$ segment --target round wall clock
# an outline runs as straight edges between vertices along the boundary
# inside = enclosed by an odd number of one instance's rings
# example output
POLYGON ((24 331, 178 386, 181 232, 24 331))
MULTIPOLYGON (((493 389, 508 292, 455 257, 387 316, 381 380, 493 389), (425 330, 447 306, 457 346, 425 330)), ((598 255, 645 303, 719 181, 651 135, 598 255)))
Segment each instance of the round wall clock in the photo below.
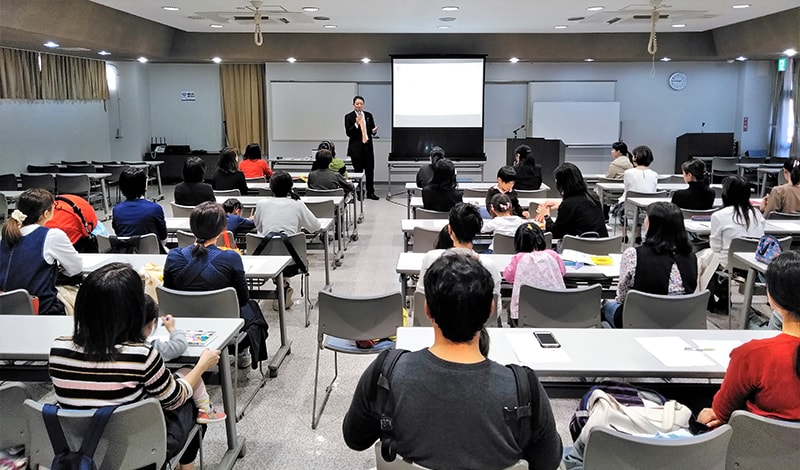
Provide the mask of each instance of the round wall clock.
POLYGON ((686 73, 681 72, 674 72, 669 76, 668 83, 670 88, 676 91, 680 91, 684 89, 687 85, 688 81, 686 73))

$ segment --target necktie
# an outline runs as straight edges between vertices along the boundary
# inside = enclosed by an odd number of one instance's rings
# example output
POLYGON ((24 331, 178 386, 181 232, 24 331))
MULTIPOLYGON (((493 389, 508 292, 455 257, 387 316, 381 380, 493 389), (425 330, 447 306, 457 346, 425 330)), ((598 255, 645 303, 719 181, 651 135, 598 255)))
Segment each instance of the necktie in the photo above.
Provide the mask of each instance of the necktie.
POLYGON ((360 113, 359 116, 361 119, 361 123, 360 125, 362 133, 362 143, 365 144, 367 143, 368 139, 366 127, 366 124, 363 113, 360 113))

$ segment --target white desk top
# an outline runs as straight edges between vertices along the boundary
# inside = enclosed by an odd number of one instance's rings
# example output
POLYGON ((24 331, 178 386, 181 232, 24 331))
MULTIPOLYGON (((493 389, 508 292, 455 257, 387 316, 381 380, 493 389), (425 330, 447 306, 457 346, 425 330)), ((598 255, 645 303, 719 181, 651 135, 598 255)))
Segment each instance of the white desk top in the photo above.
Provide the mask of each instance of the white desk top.
MULTIPOLYGON (((597 182, 596 187, 606 191, 624 191, 624 183, 620 181, 621 182, 597 182)), ((688 184, 684 183, 657 183, 657 190, 662 191, 666 190, 669 191, 674 191, 688 188, 688 184)))
POLYGON ((761 273, 766 273, 768 265, 756 260, 754 252, 734 252, 733 255, 735 259, 743 263, 749 267, 754 269, 761 273))
MULTIPOLYGON (((458 182, 458 189, 487 190, 492 187, 496 185, 496 182, 458 182)), ((405 182, 405 188, 407 191, 420 190, 422 189, 417 187, 415 182, 405 182)), ((548 190, 551 188, 546 184, 542 182, 540 189, 548 190)))
POLYGON ((31 175, 36 176, 47 175, 58 176, 56 175, 69 176, 88 176, 89 179, 96 180, 108 178, 113 175, 110 173, 69 173, 62 172, 58 173, 23 173, 26 175, 31 175))
MULTIPOLYGON (((106 253, 102 254, 79 254, 84 263, 83 272, 89 273, 102 266, 115 262, 129 263, 137 272, 141 271, 143 266, 148 263, 153 263, 160 266, 164 266, 167 255, 133 254, 115 254, 106 253)), ((292 258, 288 256, 242 256, 246 277, 257 278, 273 278, 292 262, 292 258)))
MULTIPOLYGON (((175 232, 178 230, 191 231, 190 224, 190 218, 186 217, 165 217, 166 226, 169 233, 175 232)), ((333 218, 317 218, 321 226, 321 231, 330 229, 333 223, 333 218)))
MULTIPOLYGON (((71 336, 74 328, 74 318, 67 316, 38 316, 0 315, 0 360, 24 360, 45 361, 49 360, 49 351, 55 338, 61 336, 71 336)), ((219 349, 230 343, 233 338, 237 335, 244 322, 242 318, 206 318, 178 317, 175 324, 182 329, 212 330, 217 333, 205 347, 199 346, 190 346, 182 357, 187 358, 196 358, 200 356, 204 348, 219 349)), ((158 327, 156 334, 167 335, 162 325, 158 327)))
MULTIPOLYGON (((779 331, 735 330, 648 330, 626 329, 572 329, 488 328, 491 340, 489 358, 503 364, 516 363, 530 366, 541 376, 577 376, 718 378, 724 377, 727 366, 716 362, 715 356, 726 356, 722 343, 719 351, 682 351, 678 352, 705 356, 706 365, 696 365, 666 366, 635 339, 638 338, 680 337, 691 347, 698 345, 693 340, 731 340, 743 343, 752 339, 768 338, 777 335, 779 331), (551 331, 562 347, 548 351, 540 347, 533 335, 534 331, 551 331), (534 362, 520 360, 511 341, 516 345, 529 343, 534 362)), ((419 350, 433 345, 433 327, 400 327, 397 332, 397 349, 419 350)))
MULTIPOLYGON (((345 198, 342 196, 302 196, 301 199, 304 203, 315 202, 320 202, 328 200, 332 200, 335 206, 340 206, 345 198)), ((240 196, 236 198, 246 207, 251 208, 257 205, 258 201, 270 196, 240 196)), ((221 204, 230 197, 226 196, 217 196, 216 198, 217 202, 221 204)))
MULTIPOLYGON (((800 234, 800 221, 788 220, 771 220, 767 219, 765 226, 765 233, 772 235, 795 235, 800 234)), ((683 221, 687 232, 694 233, 700 235, 706 235, 710 234, 710 221, 697 221, 688 219, 683 221)))
MULTIPOLYGON (((553 201, 560 202, 562 198, 548 198, 518 198, 519 203, 522 208, 525 209, 532 203, 542 204, 546 201, 553 201)), ((463 202, 472 204, 479 207, 484 206, 486 202, 485 198, 463 197, 463 202)), ((416 196, 411 198, 410 208, 423 208, 423 201, 422 197, 416 196)))

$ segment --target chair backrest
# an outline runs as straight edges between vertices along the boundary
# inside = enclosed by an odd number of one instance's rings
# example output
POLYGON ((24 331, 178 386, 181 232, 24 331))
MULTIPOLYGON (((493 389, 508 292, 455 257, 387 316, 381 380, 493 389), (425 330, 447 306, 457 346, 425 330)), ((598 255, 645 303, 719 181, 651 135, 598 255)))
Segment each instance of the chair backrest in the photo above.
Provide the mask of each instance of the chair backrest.
POLYGON ((778 171, 777 174, 777 183, 778 185, 782 185, 787 183, 787 181, 785 177, 785 173, 782 171, 778 171))
POLYGON ((344 296, 323 290, 319 292, 318 343, 321 347, 325 335, 351 340, 367 340, 379 338, 385 338, 396 335, 398 327, 402 327, 403 319, 402 313, 403 305, 403 298, 400 292, 394 292, 378 295, 359 297, 344 296))
POLYGON ((335 206, 333 200, 321 200, 323 201, 305 202, 305 204, 312 213, 318 218, 335 218, 335 206))
POLYGON ((23 289, 17 289, 10 291, 0 293, 0 315, 35 315, 33 304, 30 296, 27 290, 23 289))
POLYGON ((0 416, 2 416, 2 420, 0 420, 0 449, 5 449, 28 444, 28 430, 23 411, 23 402, 31 397, 30 396, 24 384, 19 382, 8 382, 0 385, 0 416))
POLYGON ((271 189, 267 188, 255 188, 255 190, 251 189, 249 190, 252 194, 254 190, 255 191, 255 195, 262 197, 272 197, 273 195, 271 189))
POLYGON ((519 300, 519 325, 540 328, 584 328, 598 326, 600 322, 599 312, 602 293, 602 286, 598 284, 561 290, 543 289, 523 284, 520 289, 519 300))
MULTIPOLYGON (((301 232, 287 237, 297 254, 307 267, 308 265, 306 238, 304 233, 301 232)), ((265 256, 270 255, 291 256, 285 245, 279 237, 273 237, 260 254, 265 256)), ((248 254, 252 255, 254 251, 259 245, 264 238, 263 236, 251 233, 246 233, 246 245, 248 248, 248 254)), ((290 265, 294 265, 293 261, 290 265)))
POLYGON ((226 196, 230 197, 241 196, 241 193, 239 189, 230 189, 228 190, 213 190, 213 194, 216 196, 226 196))
POLYGON ((448 219, 449 215, 449 212, 443 211, 435 211, 417 207, 414 212, 414 218, 419 219, 448 219))
POLYGON ((515 254, 515 249, 514 236, 509 235, 500 233, 494 233, 492 242, 494 254, 515 254))
POLYGON ((156 289, 160 310, 162 315, 170 314, 179 317, 230 318, 239 318, 240 312, 236 290, 232 287, 227 287, 223 289, 208 291, 184 291, 171 289, 158 285, 156 289))
POLYGON ((27 165, 27 173, 58 173, 59 169, 58 165, 27 165))
POLYGON ((177 248, 182 248, 191 245, 195 242, 196 238, 192 232, 181 230, 176 230, 177 248))
POLYGON ((56 186, 57 194, 72 194, 84 197, 88 197, 90 193, 91 189, 90 181, 88 175, 69 175, 55 174, 56 186))
POLYGON ((659 183, 668 184, 684 184, 685 182, 682 175, 669 175, 669 176, 663 179, 659 179, 659 183))
MULTIPOLYGON (((162 468, 166 459, 166 427, 163 412, 158 401, 152 397, 132 404, 119 406, 110 417, 96 450, 94 457, 98 470, 106 470, 128 468, 141 468, 153 465, 157 468, 162 468)), ((32 469, 38 466, 49 467, 54 457, 53 449, 42 416, 42 404, 29 399, 24 402, 24 412, 30 434, 30 445, 26 449, 32 469)), ((94 410, 67 410, 59 409, 58 416, 70 449, 78 449, 82 441, 88 434, 94 410)))
POLYGON ((713 213, 720 209, 718 208, 711 208, 713 209, 703 210, 681 209, 682 214, 684 219, 689 219, 693 216, 709 216, 713 213))
POLYGON ((425 313, 424 309, 425 299, 425 294, 415 290, 413 301, 413 305, 414 309, 413 314, 413 326, 423 326, 428 327, 433 325, 430 320, 425 313))
POLYGON ((593 255, 606 256, 612 253, 620 253, 622 241, 622 236, 595 238, 590 238, 578 237, 566 234, 562 240, 562 250, 570 249, 593 255))
POLYGON ((305 193, 308 196, 344 196, 344 191, 342 188, 326 189, 315 189, 308 187, 305 193))
POLYGON ((800 213, 788 213, 773 211, 768 214, 767 219, 780 220, 795 220, 800 219, 800 213))
POLYGON ((662 191, 650 192, 628 191, 626 195, 627 198, 663 198, 669 196, 669 191, 663 190, 662 191))
MULTIPOLYGON (((381 443, 379 440, 375 445, 376 462, 377 466, 376 470, 423 470, 427 468, 414 463, 408 462, 398 455, 393 462, 386 462, 381 455, 381 443)), ((502 470, 527 470, 529 467, 527 461, 521 460, 513 465, 502 470)))
POLYGON ((528 190, 514 189, 517 194, 518 198, 538 198, 547 196, 547 189, 528 190))
POLYGON ((188 206, 176 204, 174 201, 170 201, 170 205, 172 209, 172 213, 173 217, 190 217, 191 213, 195 206, 188 206))
POLYGON ((622 315, 624 328, 655 329, 706 329, 707 304, 711 293, 707 290, 684 295, 661 295, 651 294, 635 290, 630 290, 625 299, 622 315))
POLYGON ((43 188, 55 194, 55 180, 54 176, 49 174, 39 175, 32 175, 23 173, 20 178, 21 180, 21 189, 24 190, 34 188, 43 188))
POLYGON ((94 164, 88 164, 84 162, 80 164, 76 163, 68 163, 64 172, 67 173, 96 173, 97 170, 94 164))
POLYGON ((4 221, 8 216, 8 200, 5 195, 1 191, 0 194, 0 222, 4 221))
POLYGON ((246 183, 266 183, 266 177, 262 176, 261 177, 249 178, 245 178, 246 183))
POLYGON ((412 234, 413 238, 413 253, 426 253, 434 248, 441 230, 423 227, 414 227, 412 234))
MULTIPOLYGON (((728 263, 727 261, 728 271, 735 268, 745 270, 749 269, 747 265, 737 261, 734 257, 733 254, 737 252, 755 252, 758 245, 759 239, 755 238, 748 238, 739 237, 731 239, 728 252, 728 263)), ((791 249, 792 238, 790 235, 782 238, 778 238, 782 251, 787 251, 791 249)))
POLYGON ((129 168, 129 165, 115 164, 102 164, 102 173, 110 173, 111 175, 107 180, 108 183, 114 184, 118 182, 121 174, 125 169, 129 168))
POLYGON ((13 191, 18 189, 18 185, 17 178, 15 174, 2 174, 0 177, 0 191, 8 190, 9 191, 13 191))
POLYGON ((800 422, 788 422, 761 416, 742 410, 733 411, 728 423, 733 431, 727 455, 726 469, 733 470, 788 469, 796 466, 800 458, 800 422))
POLYGON ((463 191, 463 197, 484 198, 486 197, 488 190, 486 189, 480 189, 464 188, 463 191))
POLYGON ((727 173, 738 172, 738 168, 736 165, 739 161, 738 157, 714 157, 711 163, 712 173, 720 173, 724 172, 727 173))
MULTIPOLYGON (((138 254, 161 254, 161 246, 156 234, 151 233, 140 236, 137 251, 138 254)), ((112 238, 124 242, 129 240, 134 237, 117 237, 113 235, 109 236, 101 235, 97 235, 98 251, 102 253, 120 252, 120 250, 112 248, 112 238)))
POLYGON ((663 439, 635 436, 599 426, 594 427, 590 430, 584 454, 584 470, 637 470, 653 468, 724 470, 724 462, 732 432, 730 425, 722 425, 718 429, 702 435, 675 439, 663 439))

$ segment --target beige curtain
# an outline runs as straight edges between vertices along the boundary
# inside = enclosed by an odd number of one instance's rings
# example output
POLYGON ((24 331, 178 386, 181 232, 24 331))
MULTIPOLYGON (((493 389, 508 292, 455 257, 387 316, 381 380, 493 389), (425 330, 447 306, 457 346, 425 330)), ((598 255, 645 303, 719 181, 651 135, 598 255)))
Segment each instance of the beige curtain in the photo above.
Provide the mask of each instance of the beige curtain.
POLYGON ((268 153, 266 128, 264 91, 265 89, 264 64, 223 64, 220 69, 223 118, 226 122, 227 136, 227 146, 238 148, 241 153, 249 143, 259 143, 264 154, 268 153))
POLYGON ((109 96, 106 74, 105 62, 94 60, 48 54, 42 54, 42 98, 50 100, 107 100, 109 96))
POLYGON ((39 53, 14 49, 0 48, 0 99, 21 99, 32 100, 41 99, 41 83, 37 57, 39 53))
POLYGON ((793 75, 792 94, 794 106, 793 112, 794 114, 794 123, 795 125, 793 138, 790 155, 796 158, 800 158, 800 58, 795 58, 793 61, 793 75))

